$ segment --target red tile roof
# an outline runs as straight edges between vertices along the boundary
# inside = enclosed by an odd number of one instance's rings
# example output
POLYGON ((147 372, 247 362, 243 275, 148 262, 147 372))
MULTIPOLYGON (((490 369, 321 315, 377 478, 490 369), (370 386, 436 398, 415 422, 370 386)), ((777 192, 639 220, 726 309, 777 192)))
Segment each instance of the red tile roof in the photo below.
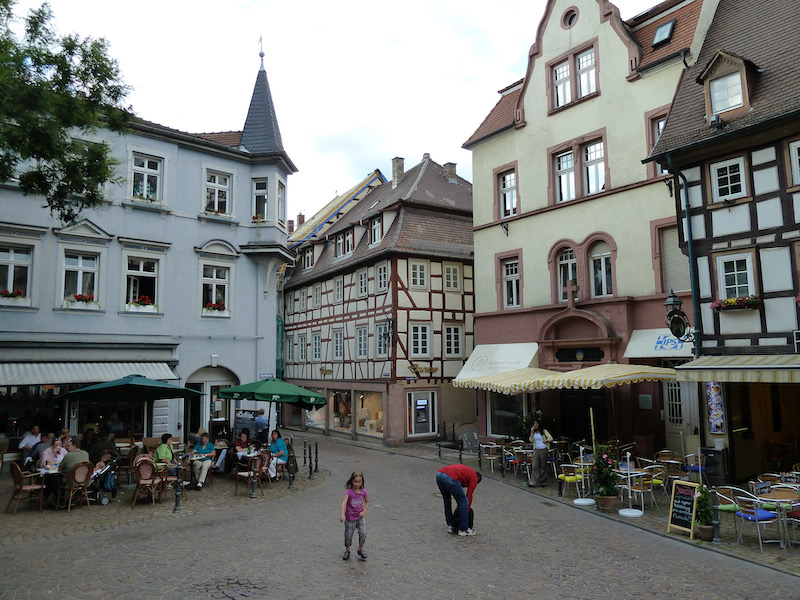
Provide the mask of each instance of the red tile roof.
POLYGON ((634 37, 643 49, 643 55, 638 68, 642 70, 664 58, 675 54, 690 47, 694 36, 698 20, 704 0, 696 0, 690 4, 666 15, 633 32, 634 37), (652 44, 656 30, 659 26, 668 22, 675 18, 675 23, 670 41, 654 49, 652 44))
POLYGON ((508 128, 513 127, 514 121, 516 104, 521 91, 522 80, 521 80, 499 92, 517 87, 514 90, 503 95, 489 114, 474 133, 462 146, 466 148, 480 140, 488 136, 508 128))
POLYGON ((241 144, 242 131, 229 131, 227 132, 197 133, 192 135, 230 147, 238 148, 241 144))

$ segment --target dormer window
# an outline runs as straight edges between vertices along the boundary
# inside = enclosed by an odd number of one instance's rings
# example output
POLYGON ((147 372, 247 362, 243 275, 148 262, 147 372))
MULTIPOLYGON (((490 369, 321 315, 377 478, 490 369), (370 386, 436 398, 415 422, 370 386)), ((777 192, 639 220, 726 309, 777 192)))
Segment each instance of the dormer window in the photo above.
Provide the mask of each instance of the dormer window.
POLYGON ((669 42, 671 39, 673 32, 675 23, 675 19, 673 19, 659 26, 658 26, 655 32, 652 44, 652 48, 657 48, 669 42))
POLYGON ((313 265, 313 248, 308 248, 304 251, 304 255, 303 268, 306 269, 310 269, 313 265))
POLYGON ((717 114, 743 106, 743 99, 741 73, 737 72, 719 78, 710 80, 709 85, 712 114, 717 114))
POLYGON ((370 227, 370 243, 374 244, 378 243, 381 239, 381 222, 380 218, 376 218, 371 220, 370 227))
POLYGON ((353 231, 347 231, 344 236, 344 248, 345 254, 350 254, 353 250, 353 231))
POLYGON ((336 247, 335 256, 342 256, 344 253, 344 235, 339 233, 336 237, 336 247))
POLYGON ((704 86, 705 91, 706 113, 710 122, 712 116, 721 115, 725 118, 733 117, 750 109, 751 101, 750 96, 754 79, 759 73, 758 67, 750 61, 720 50, 711 60, 696 81, 704 86))

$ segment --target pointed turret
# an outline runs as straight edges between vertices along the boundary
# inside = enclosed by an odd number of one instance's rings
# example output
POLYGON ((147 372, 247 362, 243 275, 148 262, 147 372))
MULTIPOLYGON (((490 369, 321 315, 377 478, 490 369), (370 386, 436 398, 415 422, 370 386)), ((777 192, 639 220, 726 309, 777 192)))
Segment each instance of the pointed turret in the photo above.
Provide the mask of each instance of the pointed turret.
POLYGON ((260 51, 261 63, 241 138, 241 147, 252 154, 276 152, 284 152, 276 114, 263 61, 264 53, 260 51))

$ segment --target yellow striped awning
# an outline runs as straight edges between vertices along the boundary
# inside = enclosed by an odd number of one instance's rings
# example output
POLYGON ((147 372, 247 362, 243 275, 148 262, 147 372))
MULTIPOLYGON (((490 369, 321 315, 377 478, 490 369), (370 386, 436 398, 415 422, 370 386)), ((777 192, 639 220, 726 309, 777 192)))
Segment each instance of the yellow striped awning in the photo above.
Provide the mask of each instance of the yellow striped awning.
POLYGON ((724 356, 704 356, 679 366, 677 371, 678 381, 686 381, 703 382, 710 381, 732 383, 800 383, 800 355, 792 354, 783 355, 746 355, 724 356))
POLYGON ((676 379, 676 373, 675 369, 628 364, 604 364, 541 378, 532 383, 537 389, 600 389, 604 387, 611 387, 646 381, 667 381, 676 379))
POLYGON ((529 367, 497 374, 453 380, 453 387, 470 388, 496 392, 508 395, 528 390, 535 389, 535 382, 542 378, 557 374, 552 371, 533 367, 529 367))

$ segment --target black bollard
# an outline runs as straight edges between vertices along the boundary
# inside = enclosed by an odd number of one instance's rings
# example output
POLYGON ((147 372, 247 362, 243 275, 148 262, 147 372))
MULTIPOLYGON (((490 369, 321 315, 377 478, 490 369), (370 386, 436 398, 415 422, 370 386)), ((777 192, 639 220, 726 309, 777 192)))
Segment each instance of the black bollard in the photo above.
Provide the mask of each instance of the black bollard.
POLYGON ((306 456, 307 442, 307 438, 303 438, 303 467, 307 466, 306 465, 306 456))
POLYGON ((177 475, 177 479, 175 489, 175 505, 173 510, 173 514, 181 512, 180 504, 182 484, 183 480, 182 473, 182 465, 183 464, 179 463, 176 471, 177 475))
POLYGON ((501 448, 500 465, 500 474, 501 478, 505 478, 505 467, 506 463, 505 456, 501 448))
POLYGON ((482 471, 482 450, 480 446, 480 444, 478 444, 478 465, 479 471, 482 471))
POLYGON ((295 454, 293 448, 288 455, 288 459, 287 464, 289 468, 289 484, 288 489, 293 489, 293 483, 295 475, 294 472, 294 460, 295 454))
POLYGON ((442 457, 441 450, 441 435, 437 433, 437 446, 438 458, 440 461, 442 457))
POLYGON ((315 441, 315 472, 318 472, 318 443, 319 442, 315 441))
POLYGON ((463 463, 462 455, 463 449, 463 440, 459 440, 459 463, 463 463))
POLYGON ((309 480, 313 480, 314 479, 313 470, 313 465, 310 445, 309 444, 308 451, 308 462, 309 474, 308 478, 309 480))

